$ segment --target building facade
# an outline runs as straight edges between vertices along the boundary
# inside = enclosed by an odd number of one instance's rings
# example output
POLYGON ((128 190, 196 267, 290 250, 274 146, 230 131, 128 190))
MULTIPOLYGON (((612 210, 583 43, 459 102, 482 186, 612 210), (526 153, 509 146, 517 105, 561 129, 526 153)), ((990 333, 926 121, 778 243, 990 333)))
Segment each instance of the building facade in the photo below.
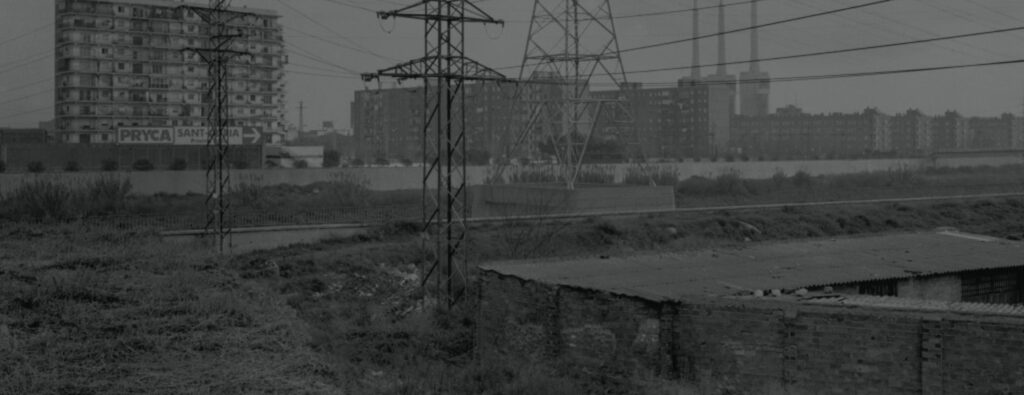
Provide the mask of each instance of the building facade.
MULTIPOLYGON (((351 124, 355 144, 353 156, 367 162, 421 162, 423 153, 424 111, 424 91, 423 86, 356 91, 351 106, 351 124)), ((523 106, 513 106, 514 86, 489 83, 470 83, 463 86, 466 96, 465 141, 469 162, 478 163, 488 162, 490 158, 513 155, 508 151, 512 143, 512 136, 519 132, 518 127, 523 124, 523 106)))
POLYGON ((759 117, 737 116, 733 121, 733 133, 730 145, 739 153, 746 156, 771 159, 810 158, 852 158, 865 156, 880 151, 891 139, 889 132, 889 117, 871 108, 858 113, 807 114, 794 105, 779 109, 775 114, 759 117))
MULTIPOLYGON (((188 8, 202 5, 166 0, 56 0, 56 131, 62 141, 73 143, 113 143, 117 141, 116 133, 120 128, 143 127, 203 127, 207 124, 209 78, 208 69, 200 55, 186 49, 208 47, 209 29, 200 16, 188 8)), ((284 66, 287 62, 279 16, 274 11, 249 8, 231 8, 239 15, 230 22, 231 30, 239 34, 231 49, 251 54, 234 58, 229 65, 229 114, 232 126, 253 128, 267 132, 282 129, 285 107, 284 66)))

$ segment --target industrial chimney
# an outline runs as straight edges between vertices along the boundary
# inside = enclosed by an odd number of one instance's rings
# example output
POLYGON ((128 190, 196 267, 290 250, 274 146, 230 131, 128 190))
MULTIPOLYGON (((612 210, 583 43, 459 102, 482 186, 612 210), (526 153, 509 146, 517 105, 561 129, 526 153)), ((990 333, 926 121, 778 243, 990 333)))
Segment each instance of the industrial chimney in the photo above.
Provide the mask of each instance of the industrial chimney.
POLYGON ((770 87, 770 75, 760 70, 759 57, 759 39, 757 25, 758 16, 757 9, 757 0, 753 0, 751 4, 751 23, 750 62, 749 71, 740 74, 740 114, 744 116, 763 116, 768 114, 770 87))

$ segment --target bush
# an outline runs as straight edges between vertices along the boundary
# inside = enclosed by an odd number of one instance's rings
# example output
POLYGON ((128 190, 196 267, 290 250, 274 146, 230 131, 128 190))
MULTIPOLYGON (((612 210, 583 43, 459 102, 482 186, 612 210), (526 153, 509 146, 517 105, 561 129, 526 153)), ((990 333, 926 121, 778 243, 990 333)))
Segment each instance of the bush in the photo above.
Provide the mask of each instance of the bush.
POLYGON ((401 166, 409 167, 413 164, 411 160, 407 158, 402 158, 399 162, 403 165, 401 166))
POLYGON ((154 165, 147 159, 138 159, 132 164, 132 169, 136 171, 149 171, 154 169, 154 165))
POLYGON ((231 168, 236 169, 247 169, 249 166, 248 162, 243 160, 238 160, 240 161, 235 161, 231 163, 231 168))
POLYGON ((294 167, 298 169, 305 169, 309 167, 307 161, 305 160, 299 160, 294 163, 294 167))
POLYGON ((588 166, 581 169, 577 177, 577 182, 581 183, 598 184, 612 184, 614 181, 614 174, 611 169, 600 166, 588 166))
POLYGON ((796 173, 792 176, 792 181, 795 186, 800 187, 809 187, 813 185, 813 178, 810 174, 806 172, 801 170, 796 173))
POLYGON ((377 165, 382 166, 386 166, 390 165, 390 161, 387 158, 379 157, 375 159, 374 164, 377 165))
POLYGON ((356 158, 351 161, 350 160, 350 165, 354 167, 360 167, 365 165, 365 163, 362 159, 358 158, 356 158))
POLYGON ((45 167, 42 163, 38 161, 34 161, 27 164, 27 170, 32 173, 40 173, 45 171, 45 167))
POLYGON ((660 186, 675 186, 679 181, 679 176, 678 171, 674 168, 650 168, 646 174, 639 168, 628 168, 624 181, 625 184, 636 185, 649 185, 651 181, 660 186))
POLYGON ((2 173, 6 171, 6 164, 4 161, 0 161, 0 173, 2 173))
POLYGON ((69 172, 78 172, 80 169, 78 162, 74 161, 70 161, 66 163, 64 167, 64 171, 69 172))
POLYGON ((186 170, 188 166, 187 162, 184 159, 178 158, 171 163, 169 170, 179 171, 184 170, 186 170))
POLYGON ((36 220, 48 219, 63 220, 71 217, 72 200, 73 194, 71 189, 65 185, 45 178, 36 178, 21 184, 9 197, 3 204, 12 218, 28 218, 36 220))
POLYGON ((110 159, 106 159, 101 162, 101 169, 104 171, 117 171, 119 168, 119 163, 115 160, 110 159))
POLYGON ((335 150, 326 150, 324 153, 323 167, 328 168, 332 168, 340 166, 340 153, 335 150))

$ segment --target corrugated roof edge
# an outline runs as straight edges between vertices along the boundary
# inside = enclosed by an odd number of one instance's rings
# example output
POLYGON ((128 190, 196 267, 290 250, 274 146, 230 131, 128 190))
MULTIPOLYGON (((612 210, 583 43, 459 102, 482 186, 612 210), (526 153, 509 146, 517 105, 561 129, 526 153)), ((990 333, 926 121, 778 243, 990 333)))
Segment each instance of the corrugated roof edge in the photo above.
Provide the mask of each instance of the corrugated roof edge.
MULTIPOLYGON (((943 270, 931 272, 924 272, 909 274, 904 276, 876 277, 867 279, 851 281, 846 281, 804 285, 788 289, 790 291, 802 288, 817 288, 829 286, 837 286, 857 284, 865 282, 898 280, 905 279, 926 277, 984 270, 998 269, 1018 267, 1024 267, 1024 261, 1016 265, 998 265, 977 267, 968 269, 952 270, 943 270)), ((1011 242, 1008 240, 984 235, 962 232, 941 228, 934 232, 935 234, 962 238, 974 241, 983 242, 1011 242)))
POLYGON ((993 304, 962 302, 952 302, 918 299, 863 295, 834 295, 836 296, 819 297, 802 300, 801 303, 820 305, 869 307, 898 310, 906 310, 930 312, 946 312, 993 316, 1001 316, 1024 317, 1024 306, 1003 304, 993 304))

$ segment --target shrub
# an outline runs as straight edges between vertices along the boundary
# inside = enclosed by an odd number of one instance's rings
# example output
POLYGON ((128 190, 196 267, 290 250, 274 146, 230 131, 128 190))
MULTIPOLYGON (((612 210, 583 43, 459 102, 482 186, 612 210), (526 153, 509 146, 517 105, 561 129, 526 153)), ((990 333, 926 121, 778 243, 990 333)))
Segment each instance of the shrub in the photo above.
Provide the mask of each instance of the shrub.
POLYGON ((309 167, 307 161, 305 160, 299 160, 294 163, 294 167, 298 169, 305 169, 309 167))
POLYGON ((733 172, 722 174, 715 178, 715 191, 721 194, 732 195, 747 195, 751 193, 747 188, 744 182, 737 173, 733 172))
POLYGON ((40 173, 45 171, 45 167, 42 162, 36 161, 32 161, 34 162, 29 162, 27 165, 27 169, 29 172, 36 173, 40 173))
POLYGON ((8 198, 4 206, 12 216, 40 220, 44 219, 63 220, 71 217, 71 210, 72 190, 64 184, 41 178, 37 178, 21 184, 8 198))
POLYGON ((649 168, 646 173, 639 168, 628 168, 624 181, 625 184, 636 185, 649 185, 652 180, 655 185, 666 186, 675 186, 679 181, 679 176, 678 171, 674 168, 649 168))
POLYGON ((6 164, 4 161, 0 161, 0 173, 2 173, 6 171, 6 164))
POLYGON ((351 161, 350 160, 350 165, 354 167, 360 167, 365 165, 365 163, 362 159, 358 158, 356 158, 351 161))
POLYGON ((813 185, 813 177, 808 173, 802 170, 795 173, 792 177, 792 181, 795 186, 800 187, 809 187, 813 185))
POLYGON ((773 185, 777 188, 781 188, 785 186, 789 181, 789 177, 781 170, 777 170, 773 175, 771 179, 773 185))
POLYGON ((333 150, 326 150, 324 153, 323 167, 328 168, 338 167, 340 164, 340 152, 333 150))
POLYGON ((188 166, 187 162, 184 159, 178 158, 172 162, 169 168, 171 170, 177 171, 186 170, 188 166))
POLYGON ((403 165, 402 166, 408 167, 412 166, 412 162, 410 159, 406 158, 402 158, 399 162, 403 165))
POLYGON ((138 159, 132 164, 132 169, 136 171, 149 171, 154 169, 154 165, 147 159, 138 159))
POLYGON ((246 169, 250 166, 248 166, 248 162, 243 160, 240 160, 232 162, 231 167, 234 169, 246 169))
POLYGON ((115 176, 102 176, 86 182, 78 192, 80 201, 77 206, 82 207, 84 215, 103 215, 116 213, 125 210, 127 206, 127 198, 132 188, 130 180, 126 178, 122 180, 115 176))
POLYGON ((612 184, 614 181, 614 173, 608 168, 600 166, 587 166, 589 167, 582 168, 577 176, 577 182, 581 183, 598 184, 612 184))
POLYGON ((119 168, 119 163, 115 160, 110 159, 106 159, 101 162, 101 169, 104 171, 117 171, 119 168))
POLYGON ((66 163, 64 167, 64 171, 69 172, 76 172, 80 170, 80 167, 77 161, 70 161, 66 163))
POLYGON ((379 157, 375 159, 374 163, 375 165, 386 166, 390 165, 390 162, 387 158, 379 157))

